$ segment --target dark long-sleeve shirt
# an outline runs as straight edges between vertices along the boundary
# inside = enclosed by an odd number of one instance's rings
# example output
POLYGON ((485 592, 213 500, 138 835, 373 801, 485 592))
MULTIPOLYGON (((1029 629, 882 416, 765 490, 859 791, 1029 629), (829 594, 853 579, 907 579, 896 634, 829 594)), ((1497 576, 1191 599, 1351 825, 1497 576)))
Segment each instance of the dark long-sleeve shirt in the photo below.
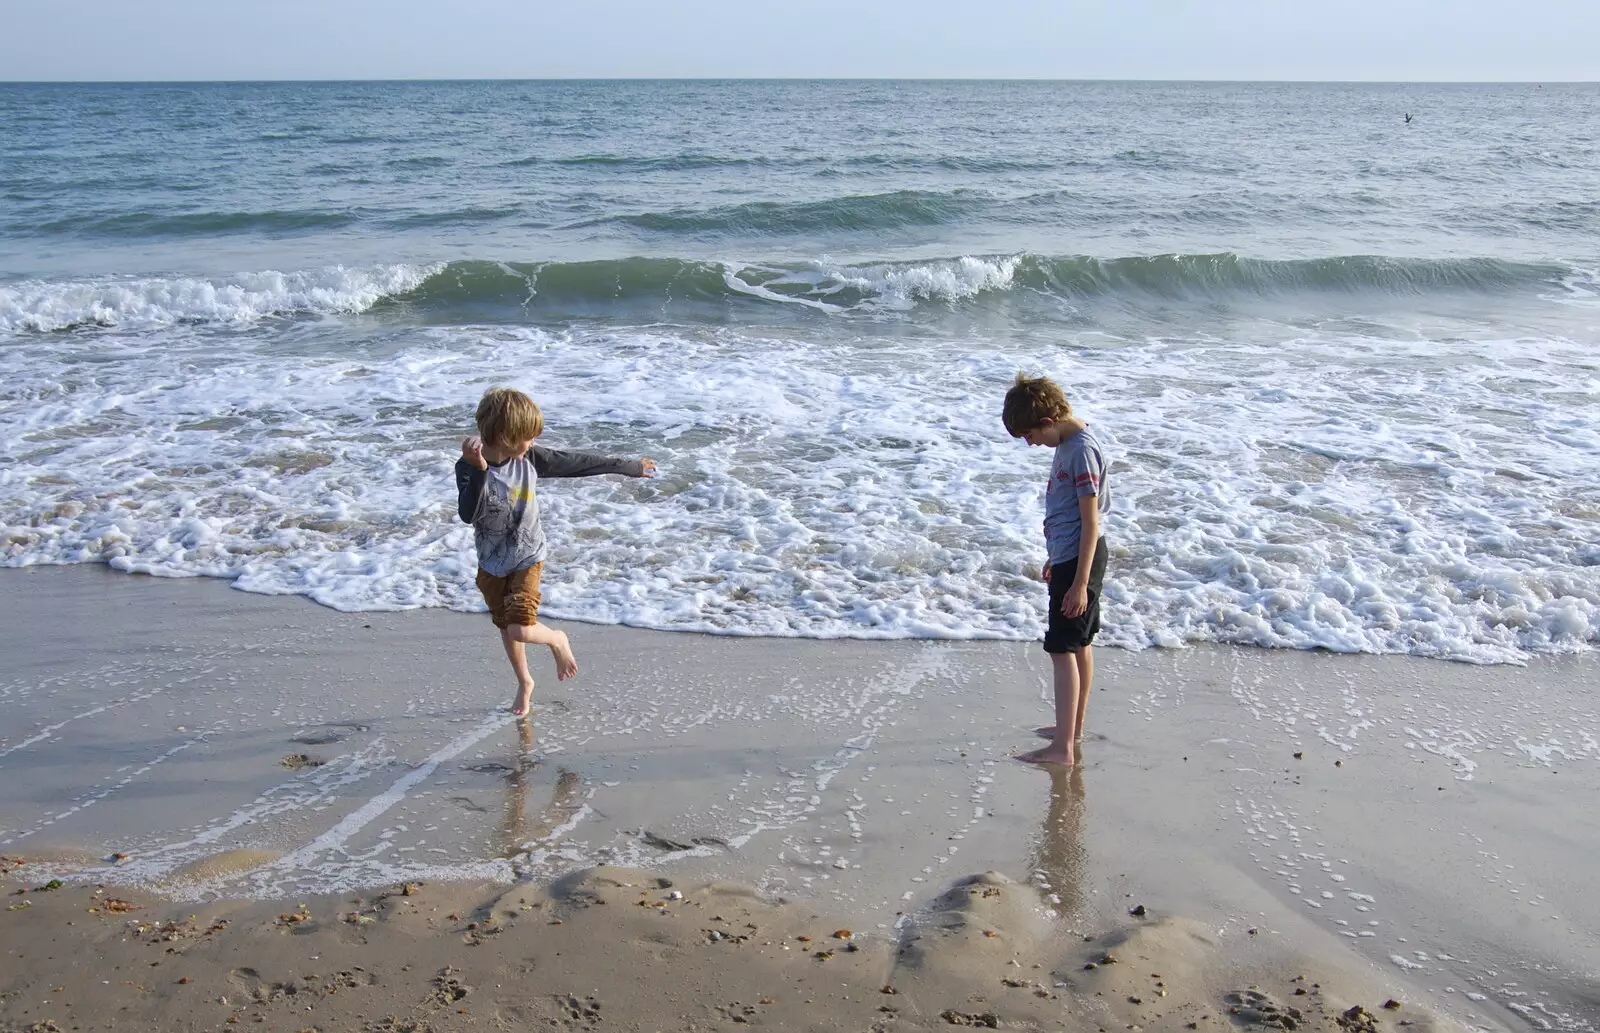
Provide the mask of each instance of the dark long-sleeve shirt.
POLYGON ((455 463, 459 518, 473 525, 480 569, 489 574, 502 577, 544 560, 548 552, 548 543, 541 523, 536 484, 540 478, 574 477, 613 474, 642 476, 642 462, 571 450, 561 450, 535 445, 526 453, 482 470, 463 459, 455 463))

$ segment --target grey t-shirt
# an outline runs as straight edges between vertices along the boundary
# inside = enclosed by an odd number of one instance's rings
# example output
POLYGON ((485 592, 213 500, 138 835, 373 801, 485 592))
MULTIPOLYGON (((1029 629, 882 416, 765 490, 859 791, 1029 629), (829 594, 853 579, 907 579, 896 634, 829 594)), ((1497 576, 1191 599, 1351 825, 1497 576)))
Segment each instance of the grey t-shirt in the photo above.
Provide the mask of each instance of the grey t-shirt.
POLYGON ((1106 477, 1107 462, 1101 445, 1090 429, 1086 427, 1056 447, 1046 495, 1044 529, 1050 564, 1064 563, 1078 556, 1082 529, 1079 497, 1098 495, 1098 511, 1103 515, 1110 511, 1111 496, 1106 477))
POLYGON ((577 451, 556 450, 535 445, 526 453, 481 471, 464 459, 457 461, 455 469, 458 492, 458 516, 473 525, 480 570, 501 578, 545 560, 549 545, 541 522, 536 483, 542 477, 572 477, 605 474, 642 475, 642 462, 577 451))

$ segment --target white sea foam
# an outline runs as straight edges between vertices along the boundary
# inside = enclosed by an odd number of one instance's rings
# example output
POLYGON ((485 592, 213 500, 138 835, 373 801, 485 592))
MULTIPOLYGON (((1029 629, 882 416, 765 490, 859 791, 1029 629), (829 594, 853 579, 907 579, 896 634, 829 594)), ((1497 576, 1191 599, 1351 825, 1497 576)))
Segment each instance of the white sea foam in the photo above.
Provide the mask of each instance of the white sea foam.
POLYGON ((156 278, 62 282, 29 281, 0 287, 0 331, 54 331, 87 325, 142 329, 185 323, 247 324, 269 316, 295 314, 346 314, 364 312, 383 298, 415 289, 440 267, 391 265, 356 269, 340 267, 285 273, 270 270, 214 279, 156 278))
POLYGON ((0 562, 10 565, 104 561, 123 571, 226 577, 248 591, 302 594, 343 610, 444 606, 479 609, 470 531, 455 518, 451 464, 485 383, 520 382, 547 407, 549 443, 656 457, 663 472, 654 482, 599 478, 540 485, 554 550, 546 575, 546 612, 561 617, 723 633, 823 637, 1037 638, 1043 631, 1041 496, 1049 456, 1008 439, 998 423, 998 399, 1019 367, 1059 375, 1115 456, 1103 643, 1132 647, 1219 640, 1277 647, 1402 652, 1489 662, 1592 649, 1600 634, 1600 512, 1594 509, 1600 382, 1579 344, 1547 340, 1420 341, 1309 331, 1256 343, 1157 340, 1066 352, 1055 341, 872 338, 659 328, 374 330, 366 339, 344 324, 311 347, 264 326, 220 333, 186 328, 11 340, 0 398, 0 562))
POLYGON ((824 261, 819 267, 832 279, 861 291, 883 306, 892 308, 907 307, 922 299, 959 300, 972 297, 986 291, 1011 289, 1019 262, 1017 257, 984 258, 965 256, 958 259, 923 262, 906 265, 844 266, 824 261))
POLYGON ((1561 280, 1565 293, 1548 299, 1560 302, 1571 302, 1590 303, 1600 300, 1600 268, 1593 268, 1582 265, 1573 265, 1570 272, 1561 280))
POLYGON ((925 300, 961 301, 988 291, 1005 291, 1014 287, 1020 256, 984 257, 965 256, 954 259, 937 259, 911 263, 851 265, 824 258, 803 267, 780 270, 759 266, 724 265, 724 281, 731 290, 772 302, 800 305, 834 313, 850 309, 906 310, 925 300), (770 275, 772 279, 754 284, 739 275, 753 272, 770 275), (801 288, 802 294, 772 289, 776 287, 801 288))

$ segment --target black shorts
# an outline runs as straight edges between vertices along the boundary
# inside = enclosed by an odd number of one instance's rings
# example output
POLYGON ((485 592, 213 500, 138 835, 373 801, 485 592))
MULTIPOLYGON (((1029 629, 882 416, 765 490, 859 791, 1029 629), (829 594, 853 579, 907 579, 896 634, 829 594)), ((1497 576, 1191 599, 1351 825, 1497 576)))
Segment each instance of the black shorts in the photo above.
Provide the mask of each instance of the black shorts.
POLYGON ((1052 566, 1049 584, 1049 620, 1043 648, 1049 653, 1074 653, 1091 644, 1100 627, 1100 599, 1106 566, 1107 551, 1105 538, 1101 537, 1096 545, 1090 569, 1086 610, 1076 617, 1068 618, 1061 613, 1062 602, 1077 576, 1078 557, 1052 566))

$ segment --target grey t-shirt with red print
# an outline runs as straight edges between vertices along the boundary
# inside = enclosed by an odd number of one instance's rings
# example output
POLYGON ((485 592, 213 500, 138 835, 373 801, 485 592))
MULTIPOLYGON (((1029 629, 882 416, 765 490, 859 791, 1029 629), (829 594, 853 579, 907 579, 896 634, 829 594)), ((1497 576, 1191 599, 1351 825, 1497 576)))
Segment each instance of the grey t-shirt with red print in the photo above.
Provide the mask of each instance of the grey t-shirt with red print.
POLYGON ((1085 428, 1056 446, 1045 504, 1044 529, 1050 564, 1063 563, 1078 557, 1082 528, 1082 518, 1079 507, 1079 497, 1098 495, 1098 511, 1103 515, 1110 511, 1111 496, 1106 474, 1108 464, 1102 446, 1089 428, 1085 428))

